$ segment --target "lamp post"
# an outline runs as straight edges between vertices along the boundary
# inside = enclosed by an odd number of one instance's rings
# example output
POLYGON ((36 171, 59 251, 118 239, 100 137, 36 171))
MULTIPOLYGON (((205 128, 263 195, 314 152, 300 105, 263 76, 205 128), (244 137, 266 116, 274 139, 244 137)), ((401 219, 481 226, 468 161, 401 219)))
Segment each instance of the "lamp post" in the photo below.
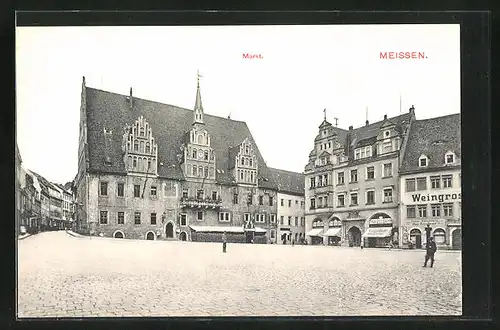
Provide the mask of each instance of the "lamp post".
POLYGON ((430 242, 429 241, 430 235, 432 228, 431 229, 430 224, 427 224, 427 227, 425 228, 426 236, 426 243, 430 242))

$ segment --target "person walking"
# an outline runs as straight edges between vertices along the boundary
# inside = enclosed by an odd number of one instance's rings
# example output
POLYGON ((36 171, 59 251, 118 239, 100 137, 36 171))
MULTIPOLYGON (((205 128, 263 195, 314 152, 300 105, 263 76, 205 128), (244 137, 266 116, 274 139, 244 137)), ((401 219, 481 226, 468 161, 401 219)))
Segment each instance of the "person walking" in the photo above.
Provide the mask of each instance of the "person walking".
POLYGON ((225 231, 222 236, 223 248, 223 253, 226 253, 227 244, 227 240, 226 233, 225 231))
POLYGON ((431 261, 430 267, 432 268, 434 263, 434 255, 437 249, 437 247, 433 237, 429 237, 429 242, 427 242, 426 249, 425 261, 423 267, 427 267, 427 263, 430 258, 431 261))
POLYGON ((292 248, 294 246, 295 242, 295 240, 293 236, 291 240, 292 248))

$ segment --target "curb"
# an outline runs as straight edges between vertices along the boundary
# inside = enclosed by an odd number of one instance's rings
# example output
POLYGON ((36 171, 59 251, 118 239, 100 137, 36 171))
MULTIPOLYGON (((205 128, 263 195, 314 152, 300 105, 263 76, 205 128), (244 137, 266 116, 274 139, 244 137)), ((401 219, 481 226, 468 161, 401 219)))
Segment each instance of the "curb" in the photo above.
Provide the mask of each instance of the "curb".
POLYGON ((88 236, 84 236, 74 232, 70 230, 66 230, 65 232, 69 235, 76 238, 85 238, 88 236))
POLYGON ((33 234, 29 234, 22 236, 18 236, 18 240, 23 240, 29 237, 33 236, 33 234))

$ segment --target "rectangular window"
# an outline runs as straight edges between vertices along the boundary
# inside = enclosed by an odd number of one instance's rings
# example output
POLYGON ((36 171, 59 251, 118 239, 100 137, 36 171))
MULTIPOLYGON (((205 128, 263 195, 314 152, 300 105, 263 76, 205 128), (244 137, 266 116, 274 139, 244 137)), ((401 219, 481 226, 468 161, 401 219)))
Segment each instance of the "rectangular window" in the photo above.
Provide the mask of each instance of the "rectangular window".
POLYGON ((366 205, 375 204, 375 191, 373 190, 369 190, 371 191, 367 191, 366 196, 366 205))
POLYGON ((269 205, 272 206, 273 206, 274 200, 273 202, 273 197, 271 196, 269 196, 269 205))
POLYGON ((328 174, 324 175, 324 180, 323 178, 324 184, 326 187, 329 183, 328 175, 326 175, 328 174))
POLYGON ((100 211, 100 224, 107 224, 108 222, 108 211, 100 211))
POLYGON ((275 223, 276 221, 276 215, 275 214, 271 214, 271 220, 270 218, 271 223, 275 223))
POLYGON ((212 191, 212 200, 214 200, 214 201, 218 199, 217 192, 218 191, 212 191))
POLYGON ((259 205, 263 205, 263 196, 259 196, 259 205))
POLYGON ((203 211, 198 211, 197 214, 197 220, 199 221, 203 221, 203 211))
POLYGON ((229 222, 230 220, 230 216, 229 212, 220 212, 219 215, 219 221, 222 222, 229 222))
POLYGON ((288 216, 288 226, 291 226, 292 218, 291 216, 288 216))
POLYGON ((316 207, 315 200, 313 197, 310 201, 310 209, 315 209, 316 207))
POLYGON ((314 178, 310 178, 310 188, 314 188, 316 185, 315 178, 313 177, 314 178))
POLYGON ((406 191, 408 192, 412 192, 416 190, 416 181, 413 177, 412 179, 406 179, 406 191))
POLYGON ((423 218, 427 217, 427 205, 418 205, 418 213, 419 217, 423 218))
POLYGON ((301 204, 301 208, 304 208, 304 201, 301 201, 300 204, 301 204))
POLYGON ((284 225, 284 216, 280 216, 280 225, 284 225))
POLYGON ((440 176, 431 176, 430 178, 431 184, 431 188, 434 189, 440 189, 440 182, 441 180, 440 176))
POLYGON ((337 206, 340 207, 346 206, 345 205, 345 195, 343 194, 339 194, 338 197, 338 202, 337 206))
POLYGON ((386 188, 383 190, 384 194, 384 203, 389 203, 393 202, 393 192, 392 188, 386 188))
POLYGON ((150 193, 151 197, 157 197, 157 187, 155 186, 151 186, 151 188, 150 193))
POLYGON ((183 226, 187 226, 187 215, 185 214, 181 214, 180 217, 180 225, 183 226))
POLYGON ((295 226, 298 226, 299 225, 298 221, 298 217, 295 217, 295 226))
POLYGON ((247 197, 247 203, 248 205, 252 205, 253 203, 253 197, 252 193, 249 193, 247 197))
POLYGON ((360 149, 356 149, 355 152, 355 160, 356 160, 360 159, 361 155, 361 153, 360 155, 361 151, 360 149))
POLYGON ((138 225, 141 224, 141 213, 139 212, 135 212, 134 215, 134 224, 138 225))
POLYGON ((140 185, 134 185, 134 197, 140 197, 140 185))
POLYGON ((443 204, 443 213, 445 217, 452 217, 453 215, 453 204, 451 203, 445 203, 447 204, 443 204))
POLYGON ((124 197, 124 183, 118 183, 117 186, 117 196, 120 197, 124 197))
POLYGON ((244 216, 244 221, 247 222, 248 222, 250 218, 250 214, 249 213, 245 213, 244 216))
POLYGON ((358 194, 356 193, 351 193, 351 204, 349 205, 354 206, 358 205, 358 194))
POLYGON ((117 217, 117 223, 120 224, 124 224, 124 212, 118 212, 117 217))
POLYGON ((198 200, 202 200, 204 197, 204 190, 200 189, 196 191, 198 192, 197 193, 196 196, 198 200))
POLYGON ((281 206, 284 206, 284 199, 281 199, 281 206))
POLYGON ((238 204, 238 193, 235 192, 233 195, 233 204, 238 204))
POLYGON ((338 172, 337 175, 337 184, 340 185, 344 184, 345 180, 344 182, 344 172, 338 172))
POLYGON ((107 196, 108 194, 108 183, 106 182, 100 182, 100 195, 103 196, 107 196))
POLYGON ((407 213, 407 218, 415 218, 416 216, 416 208, 413 204, 412 206, 408 206, 406 207, 407 213))
POLYGON ((441 204, 432 204, 431 207, 431 211, 432 217, 440 217, 441 215, 441 204))
POLYGON ((298 204, 298 200, 295 200, 295 204, 297 207, 298 204))
POLYGON ((324 207, 328 207, 328 198, 329 197, 325 196, 323 198, 323 205, 324 207))
POLYGON ((291 207, 291 200, 288 200, 288 207, 291 207))
POLYGON ((263 223, 265 222, 265 214, 257 214, 256 217, 256 222, 263 223))
POLYGON ((443 188, 452 188, 452 175, 444 175, 442 176, 443 184, 443 188))
POLYGON ((425 177, 421 178, 417 178, 417 190, 421 191, 422 190, 426 190, 427 188, 427 181, 425 177))
POLYGON ((182 197, 183 199, 187 199, 188 197, 188 189, 183 189, 182 192, 182 197))
POLYGON ((354 183, 358 181, 358 175, 357 170, 351 170, 351 174, 350 178, 351 180, 350 182, 354 183))
POLYGON ((156 225, 156 215, 157 217, 156 213, 151 213, 150 215, 150 219, 151 225, 156 225))
POLYGON ((383 173, 384 177, 391 177, 392 175, 392 163, 388 163, 383 165, 383 173))
POLYGON ((374 173, 374 166, 370 166, 368 167, 367 168, 367 180, 373 180, 375 178, 374 173))

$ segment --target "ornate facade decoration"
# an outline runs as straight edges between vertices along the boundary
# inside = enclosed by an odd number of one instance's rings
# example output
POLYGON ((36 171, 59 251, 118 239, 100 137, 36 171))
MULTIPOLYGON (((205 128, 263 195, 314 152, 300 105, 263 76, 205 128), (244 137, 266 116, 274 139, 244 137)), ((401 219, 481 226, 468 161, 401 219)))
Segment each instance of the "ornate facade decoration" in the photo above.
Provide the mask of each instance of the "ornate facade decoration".
POLYGON ((124 154, 124 160, 127 172, 130 173, 137 173, 153 175, 157 175, 157 162, 158 156, 157 144, 152 134, 151 127, 144 117, 140 116, 135 122, 133 126, 128 126, 124 128, 123 143, 122 147, 124 154))
POLYGON ((257 180, 258 164, 257 157, 254 150, 253 146, 250 140, 247 137, 239 146, 239 151, 235 157, 233 174, 238 184, 242 184, 257 185, 257 180))

